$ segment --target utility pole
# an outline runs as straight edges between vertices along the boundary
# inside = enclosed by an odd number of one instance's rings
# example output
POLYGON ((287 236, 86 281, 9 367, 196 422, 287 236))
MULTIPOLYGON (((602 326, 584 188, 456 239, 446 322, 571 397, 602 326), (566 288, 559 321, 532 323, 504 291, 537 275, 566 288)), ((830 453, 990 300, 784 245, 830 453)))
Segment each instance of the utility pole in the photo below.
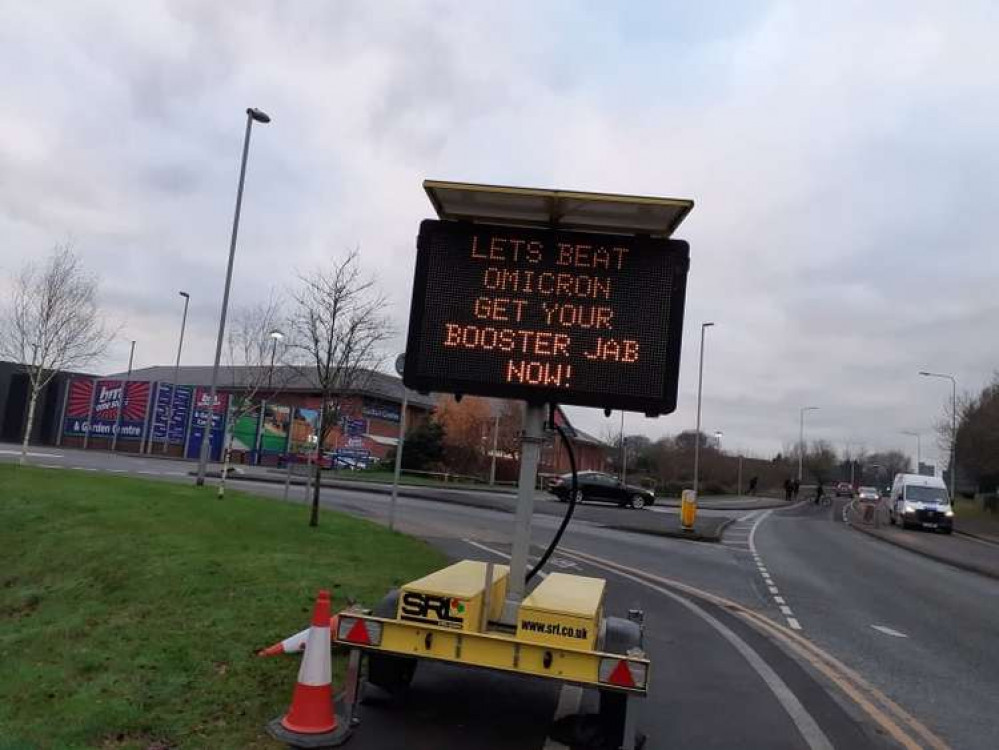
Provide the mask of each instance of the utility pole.
POLYGON ((698 496, 699 486, 699 461, 701 430, 701 409, 702 399, 704 354, 705 332, 707 328, 716 325, 712 322, 706 322, 701 325, 700 349, 699 360, 698 385, 694 455, 694 465, 693 488, 695 500, 698 496))
POLYGON ((110 449, 113 453, 116 449, 118 437, 121 427, 123 415, 126 403, 126 395, 132 372, 134 353, 136 341, 131 341, 128 368, 125 380, 122 382, 121 391, 117 413, 117 417, 112 438, 110 449))

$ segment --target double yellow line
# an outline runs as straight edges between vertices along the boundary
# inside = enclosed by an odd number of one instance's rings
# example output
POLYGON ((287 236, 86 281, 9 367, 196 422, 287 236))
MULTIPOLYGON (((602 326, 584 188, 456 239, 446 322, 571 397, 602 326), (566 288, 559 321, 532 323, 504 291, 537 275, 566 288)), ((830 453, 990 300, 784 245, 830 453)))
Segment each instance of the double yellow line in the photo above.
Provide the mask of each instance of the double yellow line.
POLYGON ((883 730, 907 750, 951 750, 949 746, 926 726, 852 669, 801 635, 733 601, 701 590, 687 584, 579 551, 562 547, 559 554, 596 567, 652 582, 717 606, 736 616, 807 663, 847 696, 883 730))

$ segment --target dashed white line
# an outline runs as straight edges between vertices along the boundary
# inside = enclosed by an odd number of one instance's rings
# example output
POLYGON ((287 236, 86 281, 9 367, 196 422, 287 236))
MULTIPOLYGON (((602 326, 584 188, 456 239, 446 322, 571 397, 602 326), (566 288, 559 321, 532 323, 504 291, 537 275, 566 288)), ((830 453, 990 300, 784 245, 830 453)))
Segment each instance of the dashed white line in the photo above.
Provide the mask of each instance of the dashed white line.
POLYGON ((778 588, 775 586, 769 586, 768 588, 770 593, 775 596, 775 601, 779 592, 778 588))
POLYGON ((886 635, 899 638, 909 638, 906 634, 889 627, 881 625, 871 625, 871 629, 872 628, 886 635))
POLYGON ((770 592, 774 594, 774 600, 778 605, 782 605, 786 603, 782 596, 777 595, 777 589, 772 587, 770 592))
POLYGON ((764 582, 790 627, 794 630, 802 630, 800 623, 794 616, 793 610, 786 603, 785 599, 779 595, 779 590, 776 586, 755 545, 755 534, 761 523, 772 513, 772 509, 763 512, 756 519, 749 532, 748 543, 760 574, 764 582))
POLYGON ((794 630, 802 630, 801 626, 799 622, 796 618, 792 617, 787 617, 787 622, 790 628, 794 630))
POLYGON ((780 605, 780 611, 786 616, 792 616, 793 613, 790 607, 786 605, 780 605))
POLYGON ((38 466, 42 468, 53 469, 60 469, 65 468, 61 465, 53 464, 39 464, 38 466))

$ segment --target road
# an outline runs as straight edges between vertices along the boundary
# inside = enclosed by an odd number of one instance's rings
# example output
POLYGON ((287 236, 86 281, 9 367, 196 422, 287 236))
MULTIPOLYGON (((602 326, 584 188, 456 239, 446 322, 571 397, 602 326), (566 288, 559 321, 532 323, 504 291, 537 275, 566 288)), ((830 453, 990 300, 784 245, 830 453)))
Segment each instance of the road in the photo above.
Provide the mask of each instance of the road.
MULTIPOLYGON (((621 614, 637 606, 646 612, 646 646, 653 663, 650 697, 638 703, 639 726, 651 748, 885 748, 890 747, 991 748, 999 691, 999 581, 954 569, 849 529, 842 521, 842 501, 831 507, 796 506, 777 510, 746 511, 727 530, 722 544, 702 544, 617 531, 583 521, 571 527, 551 568, 608 578, 608 612, 621 614)), ((382 702, 375 693, 362 708, 362 724, 352 744, 360 748, 561 748, 545 736, 556 714, 594 707, 589 693, 516 678, 421 667, 409 697, 402 703, 382 702)), ((399 529, 426 538, 452 557, 502 560, 509 551, 510 515, 493 510, 411 498, 399 498, 399 529)), ((385 523, 389 498, 361 490, 324 490, 324 504, 385 523)), ((92 455, 95 465, 172 481, 190 481, 172 462, 92 455)), ((557 516, 536 515, 532 529, 538 553, 558 524, 557 516)), ((279 498, 283 488, 235 480, 238 489, 279 498)), ((58 467, 66 463, 57 450, 39 449, 32 461, 58 467)), ((294 488, 292 501, 304 502, 302 488, 294 488)))

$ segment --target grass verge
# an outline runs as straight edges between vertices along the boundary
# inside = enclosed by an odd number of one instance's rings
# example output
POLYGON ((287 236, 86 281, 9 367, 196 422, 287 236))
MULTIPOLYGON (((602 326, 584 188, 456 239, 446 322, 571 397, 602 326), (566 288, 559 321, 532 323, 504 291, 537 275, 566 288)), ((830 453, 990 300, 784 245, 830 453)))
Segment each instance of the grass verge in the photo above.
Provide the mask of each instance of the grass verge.
POLYGON ((320 528, 307 528, 307 510, 233 492, 218 502, 212 489, 58 470, 43 470, 4 464, 0 472, 0 750, 100 748, 158 750, 173 748, 277 748, 262 731, 263 724, 287 708, 298 665, 297 657, 259 659, 254 651, 307 627, 317 589, 331 588, 336 608, 351 599, 373 604, 390 588, 441 566, 445 558, 426 544, 358 519, 324 509, 320 528))

